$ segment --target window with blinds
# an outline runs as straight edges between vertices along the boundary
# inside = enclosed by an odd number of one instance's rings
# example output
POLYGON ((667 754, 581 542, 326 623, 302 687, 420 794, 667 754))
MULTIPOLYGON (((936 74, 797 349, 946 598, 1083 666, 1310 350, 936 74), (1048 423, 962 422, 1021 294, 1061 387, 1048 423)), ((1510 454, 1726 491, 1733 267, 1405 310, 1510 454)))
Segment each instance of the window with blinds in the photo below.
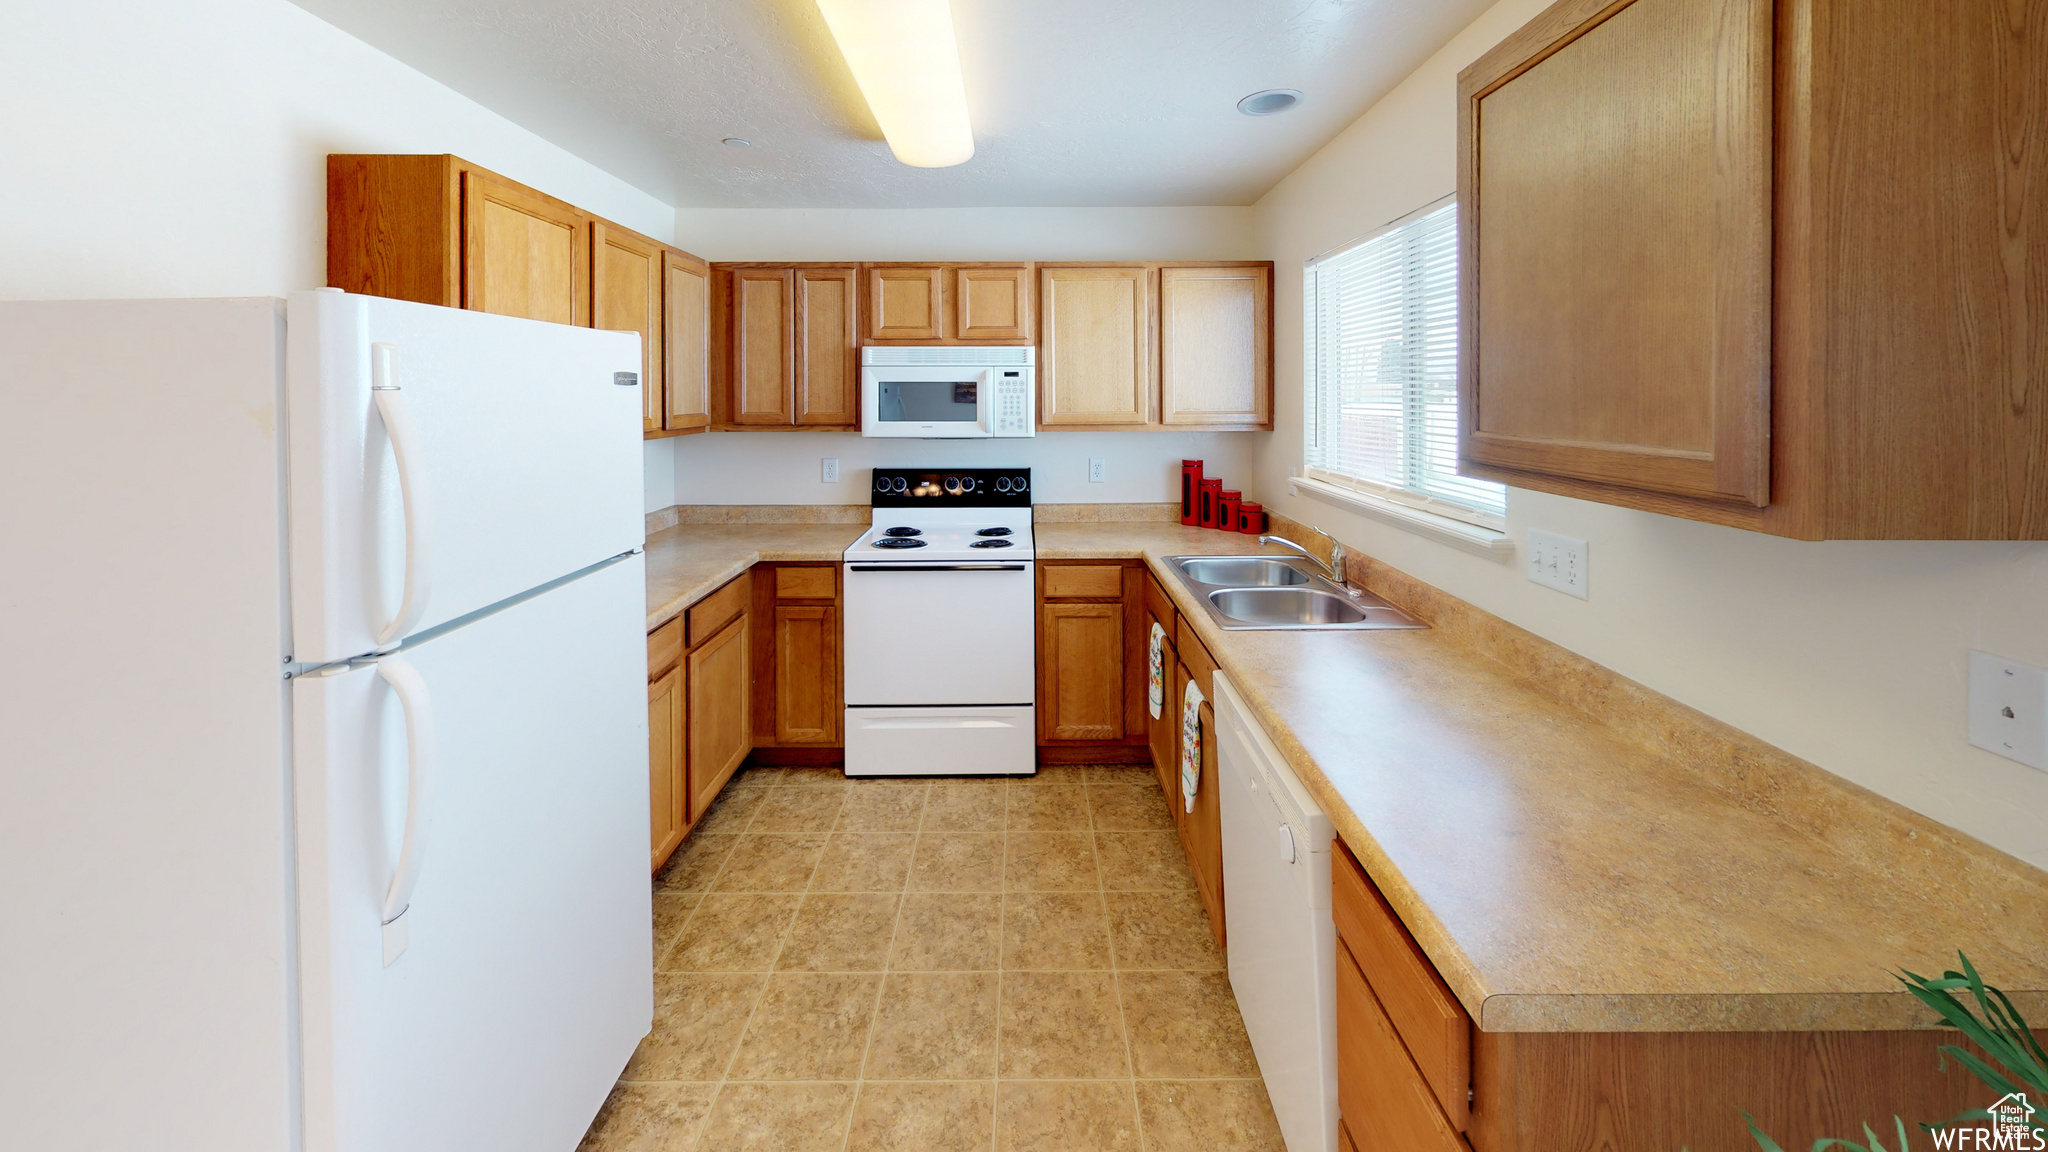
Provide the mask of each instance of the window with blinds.
POLYGON ((1308 375, 1306 459, 1309 477, 1491 527, 1502 527, 1506 491, 1500 484, 1457 475, 1457 287, 1456 204, 1448 200, 1429 206, 1373 236, 1310 262, 1305 273, 1306 362, 1308 375))

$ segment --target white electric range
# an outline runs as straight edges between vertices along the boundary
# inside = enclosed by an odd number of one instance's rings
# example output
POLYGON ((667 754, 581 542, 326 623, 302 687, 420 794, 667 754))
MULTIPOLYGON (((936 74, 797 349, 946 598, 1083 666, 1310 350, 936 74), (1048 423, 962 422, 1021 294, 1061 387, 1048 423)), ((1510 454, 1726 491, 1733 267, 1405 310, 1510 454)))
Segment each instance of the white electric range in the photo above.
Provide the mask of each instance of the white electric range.
POLYGON ((843 553, 845 765, 848 776, 1035 774, 1035 581, 1029 469, 875 470, 871 487, 871 527, 843 553))

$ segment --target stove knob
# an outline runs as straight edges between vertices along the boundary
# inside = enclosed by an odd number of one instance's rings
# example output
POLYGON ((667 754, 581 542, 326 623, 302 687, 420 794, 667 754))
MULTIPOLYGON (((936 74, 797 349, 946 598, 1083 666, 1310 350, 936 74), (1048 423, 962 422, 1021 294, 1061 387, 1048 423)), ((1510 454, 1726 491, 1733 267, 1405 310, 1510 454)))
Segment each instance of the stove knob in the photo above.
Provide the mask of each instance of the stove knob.
POLYGON ((886 494, 891 491, 890 478, 877 472, 873 481, 873 490, 878 493, 886 494))
POLYGON ((1017 476, 1012 483, 1012 491, 1019 493, 1023 493, 1029 490, 1028 478, 1024 476, 1017 476))
POLYGON ((976 482, 972 476, 964 476, 959 479, 959 490, 963 493, 971 493, 975 490, 976 482))
POLYGON ((956 476, 947 476, 944 480, 944 489, 948 495, 960 495, 963 489, 961 479, 956 476))
POLYGON ((907 482, 905 477, 901 476, 896 476, 892 482, 892 492, 896 494, 901 494, 905 492, 907 488, 907 482))
POLYGON ((998 494, 1007 494, 1012 491, 1012 482, 1008 476, 997 477, 995 489, 998 494))

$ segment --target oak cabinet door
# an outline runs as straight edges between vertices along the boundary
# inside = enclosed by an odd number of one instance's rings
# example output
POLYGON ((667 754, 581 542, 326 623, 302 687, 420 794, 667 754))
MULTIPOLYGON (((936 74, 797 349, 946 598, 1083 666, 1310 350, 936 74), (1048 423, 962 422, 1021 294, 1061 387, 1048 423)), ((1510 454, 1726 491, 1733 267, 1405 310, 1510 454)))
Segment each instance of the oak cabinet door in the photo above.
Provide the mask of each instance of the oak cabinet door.
POLYGON ((732 273, 732 325, 731 422, 742 425, 788 425, 793 423, 794 331, 794 273, 787 269, 738 269, 732 273))
POLYGON ((1041 605, 1040 740, 1115 741, 1123 738, 1125 709, 1124 610, 1120 603, 1045 603, 1041 605))
POLYGON ((795 423, 799 425, 852 427, 858 424, 858 363, 856 333, 857 270, 851 266, 839 268, 802 268, 794 271, 795 423))
POLYGON ((663 306, 663 247, 656 242, 599 220, 591 224, 593 261, 592 290, 592 328, 638 333, 642 342, 641 380, 643 401, 643 431, 661 430, 665 413, 662 360, 664 329, 663 306))
POLYGON ((725 783, 751 750, 751 688, 748 619, 744 614, 687 656, 688 698, 688 783, 690 820, 700 819, 725 783))
POLYGON ((1165 636, 1162 646, 1162 684, 1163 700, 1158 718, 1151 717, 1148 698, 1146 708, 1148 742, 1157 777, 1170 803, 1179 808, 1178 771, 1180 700, 1174 695, 1177 655, 1173 642, 1173 621, 1169 618, 1161 623, 1149 606, 1144 613, 1145 650, 1139 654, 1139 660, 1146 670, 1142 691, 1149 693, 1149 638, 1152 625, 1162 623, 1165 636))
POLYGON ((839 622, 837 609, 830 605, 777 605, 774 609, 775 738, 778 744, 838 745, 842 720, 839 622))
POLYGON ((1020 264, 1001 266, 962 266, 954 270, 954 338, 970 343, 1027 342, 1032 338, 1033 280, 1031 266, 1020 264))
POLYGON ((1145 266, 1087 267, 1042 265, 1040 276, 1040 425, 1047 427, 1142 427, 1151 421, 1155 388, 1153 344, 1153 270, 1145 266))
POLYGON ((588 323, 589 259, 587 218, 574 208, 512 183, 472 171, 463 174, 464 307, 491 313, 579 326, 588 323))
POLYGON ((709 423, 710 288, 709 265, 693 256, 671 249, 663 253, 664 284, 663 303, 666 332, 664 366, 666 378, 666 408, 661 426, 673 432, 705 428, 709 423))
POLYGON ((918 266, 877 265, 868 268, 869 317, 866 336, 874 340, 939 340, 944 334, 943 267, 938 265, 918 266))
POLYGON ((684 767, 686 746, 681 669, 671 668, 666 674, 648 684, 648 700, 651 870, 658 871, 682 841, 687 825, 684 767))
POLYGON ((1266 266, 1166 267, 1160 273, 1161 344, 1161 423, 1182 426, 1272 426, 1271 327, 1271 268, 1266 266))
POLYGON ((1504 55, 1500 50, 1460 78, 1461 460, 1473 465, 1755 507, 1769 503, 1772 245, 1772 5, 1770 0, 1635 0, 1574 24, 1538 19, 1504 55))
POLYGON ((1336 945, 1337 1082, 1342 1123, 1364 1149, 1401 1149, 1410 1152, 1466 1152, 1468 1147, 1448 1121, 1385 1014, 1350 951, 1341 943, 1336 945))

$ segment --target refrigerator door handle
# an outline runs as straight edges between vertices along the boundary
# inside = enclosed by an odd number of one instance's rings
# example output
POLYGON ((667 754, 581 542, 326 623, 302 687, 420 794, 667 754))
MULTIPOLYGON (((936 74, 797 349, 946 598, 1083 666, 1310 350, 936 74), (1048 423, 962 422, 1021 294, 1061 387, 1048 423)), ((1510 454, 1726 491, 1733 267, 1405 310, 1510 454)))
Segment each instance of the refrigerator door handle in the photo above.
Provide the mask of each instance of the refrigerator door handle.
POLYGON ((420 874, 425 848, 436 747, 433 708, 426 684, 416 668, 401 656, 387 656, 376 663, 379 676, 394 689, 402 708, 407 730, 408 778, 406 819, 398 862, 381 910, 382 921, 388 926, 407 911, 420 874))
POLYGON ((402 601, 396 616, 376 634, 379 651, 395 648, 423 617, 430 592, 430 505, 415 425, 403 392, 393 378, 392 363, 395 345, 381 342, 372 344, 372 396, 394 452, 404 513, 406 551, 402 601))

